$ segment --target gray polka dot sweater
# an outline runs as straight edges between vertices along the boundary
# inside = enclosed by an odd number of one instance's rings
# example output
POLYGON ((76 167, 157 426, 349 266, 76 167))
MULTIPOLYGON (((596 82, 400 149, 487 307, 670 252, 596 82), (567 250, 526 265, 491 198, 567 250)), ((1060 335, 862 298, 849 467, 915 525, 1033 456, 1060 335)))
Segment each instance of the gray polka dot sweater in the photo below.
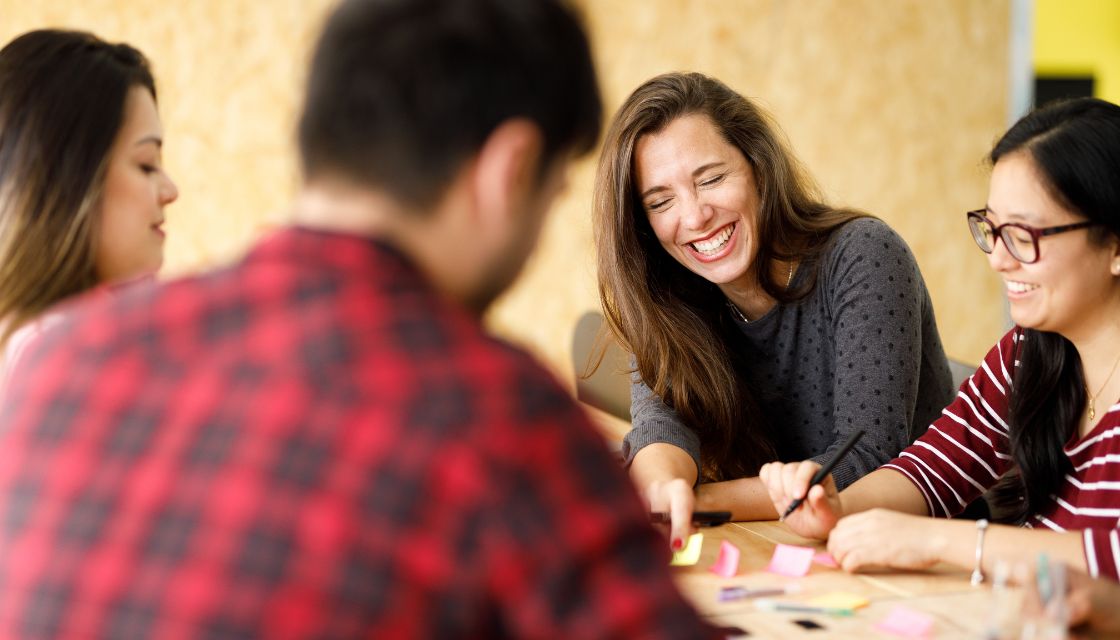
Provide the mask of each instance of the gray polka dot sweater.
MULTIPOLYGON (((951 378, 929 295, 914 258, 904 240, 880 219, 866 218, 853 221, 836 231, 822 259, 817 285, 807 297, 795 303, 774 306, 765 316, 749 323, 737 321, 751 368, 742 383, 749 386, 772 424, 777 455, 781 461, 812 459, 822 463, 853 429, 863 428, 868 432, 832 473, 840 489, 890 460, 922 433, 953 397, 951 378)), ((636 376, 632 388, 632 428, 622 444, 627 465, 640 448, 656 442, 671 443, 689 452, 699 465, 699 441, 695 433, 636 376)), ((807 274, 797 271, 793 283, 807 274)))

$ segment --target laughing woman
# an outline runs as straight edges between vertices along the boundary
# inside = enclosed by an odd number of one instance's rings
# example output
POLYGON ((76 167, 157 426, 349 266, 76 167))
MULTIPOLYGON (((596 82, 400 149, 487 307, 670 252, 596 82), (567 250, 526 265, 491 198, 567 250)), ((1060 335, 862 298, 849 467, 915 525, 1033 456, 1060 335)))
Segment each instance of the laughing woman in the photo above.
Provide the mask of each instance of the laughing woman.
POLYGON ((777 515, 757 472, 769 460, 825 459, 857 428, 868 432, 834 472, 843 486, 885 463, 918 436, 952 395, 950 375, 924 282, 908 246, 886 224, 865 214, 824 204, 764 114, 754 104, 715 79, 694 73, 661 75, 640 86, 619 109, 607 135, 596 182, 595 225, 601 303, 613 334, 635 357, 630 430, 623 448, 631 475, 653 509, 671 513, 673 547, 682 544, 693 508, 731 510, 735 519, 772 519, 777 515))
POLYGON ((155 85, 144 55, 126 44, 109 44, 88 33, 42 29, 24 34, 0 49, 0 381, 30 338, 36 335, 51 316, 43 314, 60 301, 103 284, 112 284, 155 273, 163 260, 163 207, 177 198, 178 191, 161 166, 162 129, 156 107, 155 85))
MULTIPOLYGON (((1044 107, 1017 122, 989 154, 993 167, 986 207, 966 214, 971 233, 1006 286, 1014 328, 993 347, 979 368, 922 438, 893 461, 837 494, 832 482, 811 489, 808 501, 786 521, 798 534, 827 539, 829 549, 846 570, 874 567, 923 568, 942 561, 973 569, 974 580, 981 581, 999 559, 1030 563, 1043 552, 1091 575, 1120 580, 1120 252, 1120 107, 1100 100, 1082 99, 1044 107), (1006 526, 947 520, 971 500, 992 487, 993 511, 1006 526)), ((767 464, 762 474, 778 509, 804 492, 817 463, 767 464)))

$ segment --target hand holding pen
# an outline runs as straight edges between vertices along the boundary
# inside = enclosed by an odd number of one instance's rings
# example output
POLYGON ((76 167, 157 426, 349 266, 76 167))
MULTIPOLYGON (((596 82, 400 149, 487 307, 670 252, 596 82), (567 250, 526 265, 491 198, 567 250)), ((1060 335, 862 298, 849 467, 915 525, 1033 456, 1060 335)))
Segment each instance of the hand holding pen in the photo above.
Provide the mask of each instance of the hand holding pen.
POLYGON ((769 463, 760 470, 760 476, 776 509, 793 531, 806 537, 824 540, 842 515, 838 493, 830 474, 832 470, 854 446, 863 434, 861 430, 853 433, 823 466, 811 461, 791 463, 769 463))

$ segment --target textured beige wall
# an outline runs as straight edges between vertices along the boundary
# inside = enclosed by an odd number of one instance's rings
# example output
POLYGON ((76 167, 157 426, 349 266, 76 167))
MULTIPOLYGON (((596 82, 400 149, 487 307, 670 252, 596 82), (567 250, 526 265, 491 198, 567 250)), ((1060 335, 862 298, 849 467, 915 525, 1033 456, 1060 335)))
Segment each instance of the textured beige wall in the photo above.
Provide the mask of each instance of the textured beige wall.
MULTIPOLYGON (((793 146, 834 202, 865 208, 889 221, 910 243, 928 280, 949 354, 977 361, 1002 331, 1003 313, 999 283, 967 236, 962 211, 984 204, 987 172, 980 159, 1004 125, 1009 7, 1007 0, 891 0, 582 0, 596 47, 608 109, 613 110, 639 82, 667 70, 697 70, 716 76, 767 106, 786 130, 793 146)), ((58 26, 91 30, 106 38, 131 42, 147 53, 155 66, 166 139, 165 161, 183 194, 169 212, 166 275, 212 266, 234 258, 268 227, 282 222, 297 182, 292 133, 307 55, 330 0, 195 0, 175 4, 145 0, 0 0, 0 42, 32 28, 58 26)), ((496 329, 538 352, 565 380, 571 377, 568 353, 571 327, 582 311, 597 307, 589 214, 593 161, 587 158, 573 168, 569 190, 555 208, 539 251, 516 288, 501 300, 489 319, 496 329)))

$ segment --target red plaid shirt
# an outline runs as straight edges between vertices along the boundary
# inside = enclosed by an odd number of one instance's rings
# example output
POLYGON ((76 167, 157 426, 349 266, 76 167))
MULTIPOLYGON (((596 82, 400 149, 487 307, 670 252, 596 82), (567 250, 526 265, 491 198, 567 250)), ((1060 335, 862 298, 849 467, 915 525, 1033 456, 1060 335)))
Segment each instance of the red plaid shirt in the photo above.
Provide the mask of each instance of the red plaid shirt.
POLYGON ((523 353, 487 336, 474 318, 436 294, 404 257, 375 241, 293 228, 269 238, 234 268, 161 286, 144 284, 107 299, 85 301, 27 352, 0 405, 0 638, 77 638, 632 637, 702 637, 711 634, 675 590, 668 570, 666 545, 645 521, 645 511, 588 420, 553 379, 523 353))

